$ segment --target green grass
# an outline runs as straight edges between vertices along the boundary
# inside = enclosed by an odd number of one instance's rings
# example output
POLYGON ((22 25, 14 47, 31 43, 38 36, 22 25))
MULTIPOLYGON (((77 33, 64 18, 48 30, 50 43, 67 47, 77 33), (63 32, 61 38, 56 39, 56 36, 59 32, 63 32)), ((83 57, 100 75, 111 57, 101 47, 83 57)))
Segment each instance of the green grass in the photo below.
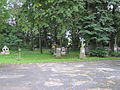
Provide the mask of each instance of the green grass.
POLYGON ((79 52, 72 52, 68 55, 60 58, 59 59, 55 58, 52 54, 51 56, 49 52, 44 50, 44 54, 40 54, 39 51, 29 51, 25 50, 27 51, 22 51, 21 54, 21 58, 18 62, 18 52, 12 51, 10 55, 0 55, 0 64, 13 64, 28 63, 53 63, 68 62, 74 62, 87 61, 91 61, 106 60, 119 60, 119 58, 114 58, 110 57, 104 58, 90 57, 88 57, 84 59, 79 59, 79 52))

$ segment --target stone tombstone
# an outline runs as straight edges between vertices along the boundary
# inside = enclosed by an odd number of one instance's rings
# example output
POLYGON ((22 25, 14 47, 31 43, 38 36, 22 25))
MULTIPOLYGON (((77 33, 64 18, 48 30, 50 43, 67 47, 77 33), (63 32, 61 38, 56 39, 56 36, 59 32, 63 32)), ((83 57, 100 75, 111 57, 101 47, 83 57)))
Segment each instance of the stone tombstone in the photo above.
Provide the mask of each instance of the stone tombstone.
POLYGON ((82 38, 80 38, 81 43, 80 54, 80 58, 82 59, 86 57, 85 52, 85 45, 84 41, 86 41, 82 38))
POLYGON ((61 48, 56 48, 56 56, 57 58, 61 57, 61 48))
POLYGON ((1 55, 2 54, 10 54, 9 48, 6 46, 5 45, 2 49, 1 55))
POLYGON ((61 55, 65 56, 67 52, 67 49, 64 47, 62 47, 61 50, 61 55))
POLYGON ((37 45, 34 45, 34 50, 38 50, 37 45))

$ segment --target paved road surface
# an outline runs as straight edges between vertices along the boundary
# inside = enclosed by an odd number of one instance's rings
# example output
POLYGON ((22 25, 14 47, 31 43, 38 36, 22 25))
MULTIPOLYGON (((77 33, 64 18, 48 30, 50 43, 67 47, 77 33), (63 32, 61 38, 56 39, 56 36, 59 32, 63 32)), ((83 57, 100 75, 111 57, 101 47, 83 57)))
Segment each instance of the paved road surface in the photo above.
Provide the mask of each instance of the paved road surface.
POLYGON ((115 60, 113 61, 98 61, 88 62, 70 63, 54 63, 36 64, 26 64, 8 65, 0 65, 0 90, 120 90, 120 62, 119 60, 115 60))

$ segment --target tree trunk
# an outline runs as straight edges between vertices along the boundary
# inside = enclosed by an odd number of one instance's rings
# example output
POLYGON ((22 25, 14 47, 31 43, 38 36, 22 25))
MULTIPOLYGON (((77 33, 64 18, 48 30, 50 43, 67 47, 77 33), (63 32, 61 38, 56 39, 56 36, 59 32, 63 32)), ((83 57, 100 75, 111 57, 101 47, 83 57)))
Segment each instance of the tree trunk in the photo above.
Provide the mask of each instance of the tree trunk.
POLYGON ((113 53, 114 49, 114 40, 115 42, 114 38, 115 38, 114 34, 111 34, 110 41, 110 48, 113 53))
POLYGON ((77 47, 76 46, 75 34, 73 29, 72 31, 72 35, 71 33, 72 39, 72 50, 75 51, 76 51, 77 47))
POLYGON ((62 47, 62 36, 60 39, 60 47, 62 47))
POLYGON ((54 32, 54 42, 58 43, 57 42, 57 31, 56 30, 58 29, 55 29, 54 32))
POLYGON ((34 37, 33 32, 31 27, 31 49, 33 52, 34 48, 34 37))
POLYGON ((39 28, 39 48, 41 55, 43 53, 42 48, 42 41, 41 30, 39 28))
POLYGON ((47 40, 47 28, 44 28, 44 45, 47 50, 48 45, 47 40))

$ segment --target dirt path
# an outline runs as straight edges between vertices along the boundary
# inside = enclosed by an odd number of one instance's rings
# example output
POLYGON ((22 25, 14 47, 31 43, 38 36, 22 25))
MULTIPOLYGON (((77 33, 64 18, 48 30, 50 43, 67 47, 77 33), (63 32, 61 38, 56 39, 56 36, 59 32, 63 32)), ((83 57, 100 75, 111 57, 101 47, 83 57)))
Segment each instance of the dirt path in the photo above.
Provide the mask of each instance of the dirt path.
POLYGON ((70 63, 55 63, 37 64, 27 64, 9 65, 4 65, 0 66, 0 90, 119 90, 120 88, 120 62, 119 60, 115 60, 113 61, 100 61, 88 62, 70 63))

